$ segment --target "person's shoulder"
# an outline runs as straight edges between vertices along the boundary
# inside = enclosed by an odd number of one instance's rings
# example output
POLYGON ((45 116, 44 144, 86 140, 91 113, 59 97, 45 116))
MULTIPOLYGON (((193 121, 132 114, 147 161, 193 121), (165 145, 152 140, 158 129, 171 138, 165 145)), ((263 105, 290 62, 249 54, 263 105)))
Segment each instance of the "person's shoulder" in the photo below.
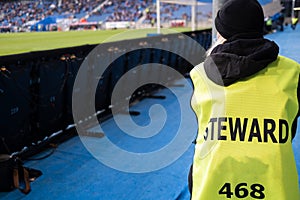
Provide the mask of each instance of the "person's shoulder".
POLYGON ((279 55, 277 59, 282 62, 288 62, 292 64, 300 65, 298 62, 291 58, 285 56, 279 55))
POLYGON ((291 58, 285 56, 279 55, 277 59, 277 65, 283 66, 291 68, 292 67, 293 69, 293 67, 297 69, 300 73, 300 64, 298 62, 291 58))
POLYGON ((203 73, 204 67, 203 62, 201 63, 197 64, 199 65, 194 66, 192 70, 191 70, 189 74, 192 79, 193 80, 198 79, 196 78, 200 76, 199 75, 203 73))
POLYGON ((198 65, 194 66, 190 72, 191 73, 196 73, 197 71, 201 71, 201 68, 202 70, 204 66, 204 62, 199 63, 198 65))

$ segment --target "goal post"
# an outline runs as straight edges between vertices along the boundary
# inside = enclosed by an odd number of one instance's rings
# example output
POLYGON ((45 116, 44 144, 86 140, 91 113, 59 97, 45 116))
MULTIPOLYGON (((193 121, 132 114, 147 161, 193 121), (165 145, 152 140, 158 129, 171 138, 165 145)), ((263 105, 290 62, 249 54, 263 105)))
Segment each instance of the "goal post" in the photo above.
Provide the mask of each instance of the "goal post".
MULTIPOLYGON (((191 27, 192 31, 195 31, 196 29, 196 15, 197 15, 196 11, 196 7, 199 6, 203 5, 207 5, 207 3, 199 1, 200 0, 156 0, 156 5, 157 29, 157 33, 160 34, 161 21, 160 20, 160 3, 164 3, 175 4, 191 6, 191 27)), ((211 0, 213 1, 215 0, 211 0)))
POLYGON ((218 11, 222 6, 225 2, 227 0, 212 0, 213 4, 212 5, 213 9, 212 7, 212 20, 213 18, 212 23, 212 45, 216 42, 217 38, 217 32, 215 27, 214 20, 216 16, 218 11))

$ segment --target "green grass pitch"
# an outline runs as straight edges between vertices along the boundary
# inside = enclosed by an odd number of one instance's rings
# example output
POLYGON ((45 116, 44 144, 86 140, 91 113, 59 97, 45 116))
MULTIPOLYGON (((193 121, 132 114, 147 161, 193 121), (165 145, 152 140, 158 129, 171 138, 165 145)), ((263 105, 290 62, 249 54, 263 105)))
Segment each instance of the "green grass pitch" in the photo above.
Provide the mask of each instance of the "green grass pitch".
MULTIPOLYGON (((19 33, 0 33, 0 56, 8 55, 17 54, 28 52, 46 50, 55 49, 78 46, 82 45, 91 44, 99 44, 105 42, 110 42, 120 40, 131 39, 136 38, 147 37, 147 34, 152 33, 156 33, 156 29, 141 29, 137 30, 125 29, 119 29, 115 30, 80 31, 54 32, 41 32, 19 33)), ((161 29, 161 33, 165 34, 177 32, 191 31, 187 28, 180 28, 178 29, 161 29)))

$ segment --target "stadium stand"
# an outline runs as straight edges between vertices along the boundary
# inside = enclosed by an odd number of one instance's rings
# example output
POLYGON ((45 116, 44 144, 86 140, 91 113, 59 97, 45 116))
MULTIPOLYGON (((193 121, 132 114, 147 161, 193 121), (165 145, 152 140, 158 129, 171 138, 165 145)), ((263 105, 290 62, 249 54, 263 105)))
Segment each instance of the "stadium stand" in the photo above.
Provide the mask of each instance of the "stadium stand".
MULTIPOLYGON (((137 23, 137 28, 141 24, 148 24, 153 26, 156 21, 156 15, 155 0, 98 0, 94 1, 84 0, 56 0, 34 1, 29 1, 8 1, 0 2, 0 26, 1 32, 37 31, 54 30, 70 30, 66 26, 70 27, 70 24, 84 22, 94 22, 99 23, 124 21, 137 23), (49 23, 40 28, 35 25, 50 17, 56 19, 56 21, 50 24, 49 23)), ((161 22, 167 24, 172 20, 185 20, 184 24, 174 24, 182 26, 191 20, 191 11, 190 6, 166 3, 161 3, 161 22)), ((267 16, 272 16, 281 11, 282 7, 280 1, 264 0, 258 0, 263 5, 265 14, 267 16)), ((197 8, 197 21, 206 21, 210 19, 212 15, 212 0, 199 1, 208 4, 197 8)), ((94 28, 102 28, 95 24, 94 28)), ((73 26, 72 30, 77 29, 73 26)))
MULTIPOLYGON (((1 11, 0 12, 0 26, 7 26, 16 27, 20 28, 25 25, 31 25, 50 16, 55 17, 61 17, 68 18, 72 17, 78 19, 83 17, 90 11, 104 1, 102 0, 91 1, 85 0, 75 0, 71 1, 61 0, 55 0, 51 1, 45 0, 47 1, 20 1, 0 2, 1 11)), ((19 31, 21 30, 15 29, 12 31, 19 31)))
MULTIPOLYGON (((121 21, 132 21, 136 22, 145 15, 146 22, 150 23, 151 19, 157 17, 153 14, 155 10, 153 0, 136 0, 132 1, 126 0, 98 0, 96 1, 80 0, 67 1, 63 0, 56 0, 50 1, 22 1, 0 2, 1 9, 0 18, 0 26, 5 27, 12 27, 11 31, 24 31, 22 27, 30 26, 48 17, 67 18, 77 21, 84 18, 89 22, 102 21, 102 22, 121 21), (150 7, 152 10, 147 11, 150 7)), ((190 19, 190 10, 187 6, 172 4, 162 4, 162 20, 165 21, 172 19, 178 19, 185 18, 190 19)))

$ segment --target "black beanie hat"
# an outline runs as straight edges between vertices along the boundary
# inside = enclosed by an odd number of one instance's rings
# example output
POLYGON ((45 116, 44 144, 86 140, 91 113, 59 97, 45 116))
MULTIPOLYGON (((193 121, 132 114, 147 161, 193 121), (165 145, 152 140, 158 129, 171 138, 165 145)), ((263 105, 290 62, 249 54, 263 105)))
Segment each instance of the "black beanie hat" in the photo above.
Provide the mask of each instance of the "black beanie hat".
POLYGON ((217 13, 215 20, 215 26, 218 32, 226 39, 228 39, 233 36, 238 34, 242 34, 246 33, 251 34, 256 37, 260 37, 263 36, 264 20, 264 15, 263 10, 260 4, 257 0, 227 0, 223 5, 217 13))

